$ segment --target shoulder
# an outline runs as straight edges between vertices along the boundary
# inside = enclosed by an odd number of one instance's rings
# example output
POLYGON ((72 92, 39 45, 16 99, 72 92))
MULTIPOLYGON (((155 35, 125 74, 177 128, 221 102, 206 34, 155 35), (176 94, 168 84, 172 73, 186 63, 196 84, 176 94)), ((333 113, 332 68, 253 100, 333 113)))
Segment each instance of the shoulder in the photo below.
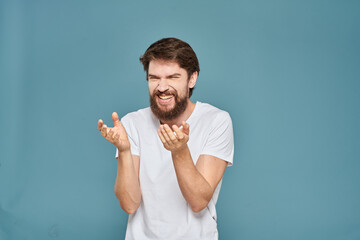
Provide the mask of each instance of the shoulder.
POLYGON ((230 116, 228 112, 220 109, 209 104, 204 104, 204 103, 198 106, 201 107, 198 115, 200 119, 199 123, 200 127, 203 132, 205 137, 204 146, 201 152, 202 155, 208 155, 216 157, 226 161, 230 166, 233 162, 234 142, 232 121, 230 116))
MULTIPOLYGON (((149 108, 144 108, 137 111, 131 112, 127 114, 121 118, 121 122, 123 125, 133 146, 135 145, 138 146, 139 142, 139 138, 141 134, 147 134, 153 123, 152 119, 152 113, 150 108, 148 107, 149 108)), ((134 152, 138 152, 136 151, 134 150, 134 152)))
POLYGON ((137 111, 131 112, 127 114, 123 117, 121 118, 121 122, 124 126, 127 131, 137 131, 143 129, 143 130, 149 128, 155 124, 154 116, 153 115, 149 106, 148 108, 144 108, 137 111))
POLYGON ((199 103, 199 112, 198 117, 205 121, 210 121, 216 123, 226 122, 230 122, 231 124, 231 119, 230 114, 226 111, 218 108, 212 105, 207 103, 197 102, 198 105, 199 103))
POLYGON ((131 112, 127 114, 121 118, 121 122, 132 122, 134 123, 139 122, 146 121, 151 119, 152 115, 150 108, 151 107, 147 107, 147 108, 140 109, 136 111, 132 112, 131 112))

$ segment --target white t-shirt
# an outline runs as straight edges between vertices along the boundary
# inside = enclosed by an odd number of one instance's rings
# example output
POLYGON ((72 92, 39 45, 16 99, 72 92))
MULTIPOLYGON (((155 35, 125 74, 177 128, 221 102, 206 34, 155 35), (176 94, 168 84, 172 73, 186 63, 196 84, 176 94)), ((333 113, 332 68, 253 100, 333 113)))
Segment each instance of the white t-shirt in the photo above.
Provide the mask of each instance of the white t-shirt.
MULTIPOLYGON (((181 193, 177 180, 170 151, 165 149, 157 133, 160 123, 158 119, 152 113, 150 108, 145 108, 128 114, 121 119, 129 138, 132 154, 140 156, 140 166, 139 175, 142 198, 140 206, 135 213, 129 215, 126 236, 126 240, 169 239, 193 240, 198 239, 218 239, 215 205, 217 201, 222 181, 218 185, 207 207, 197 213, 193 212, 181 193)), ((228 113, 224 111, 205 103, 197 102, 194 110, 186 122, 190 125, 188 146, 195 165, 201 154, 211 155, 227 161, 229 166, 232 165, 234 149, 232 121, 228 113)))

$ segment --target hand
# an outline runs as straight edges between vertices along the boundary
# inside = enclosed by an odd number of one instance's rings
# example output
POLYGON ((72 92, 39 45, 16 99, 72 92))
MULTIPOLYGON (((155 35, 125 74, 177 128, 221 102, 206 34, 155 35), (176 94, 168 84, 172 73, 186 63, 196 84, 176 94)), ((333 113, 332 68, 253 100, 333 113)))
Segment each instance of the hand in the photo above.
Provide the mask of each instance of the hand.
POLYGON ((119 151, 120 152, 130 150, 130 143, 125 129, 119 120, 118 114, 115 111, 112 115, 112 119, 114 124, 114 128, 107 127, 107 125, 103 124, 103 120, 99 119, 98 124, 98 130, 101 131, 101 135, 107 140, 117 147, 119 151))
POLYGON ((166 149, 172 152, 176 152, 185 148, 189 139, 189 124, 183 121, 181 126, 184 127, 181 129, 176 126, 177 125, 173 125, 171 129, 167 124, 161 125, 157 131, 160 138, 166 149))

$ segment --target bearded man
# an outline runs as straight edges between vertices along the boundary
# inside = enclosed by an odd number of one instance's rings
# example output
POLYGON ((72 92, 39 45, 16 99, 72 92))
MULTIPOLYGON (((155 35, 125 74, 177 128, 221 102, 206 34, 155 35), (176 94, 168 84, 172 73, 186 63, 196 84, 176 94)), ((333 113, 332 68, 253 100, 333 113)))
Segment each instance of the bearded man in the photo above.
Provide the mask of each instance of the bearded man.
POLYGON ((217 201, 221 185, 223 175, 227 166, 232 165, 234 149, 232 121, 228 113, 208 104, 200 102, 193 103, 190 99, 200 71, 197 56, 188 43, 175 38, 164 38, 152 44, 140 59, 144 67, 147 77, 151 106, 128 114, 120 120, 116 112, 111 115, 115 127, 107 127, 100 118, 98 126, 102 136, 116 147, 116 157, 118 161, 118 167, 115 185, 115 193, 123 210, 129 214, 126 235, 126 239, 144 240, 149 239, 218 239, 215 205, 217 201))

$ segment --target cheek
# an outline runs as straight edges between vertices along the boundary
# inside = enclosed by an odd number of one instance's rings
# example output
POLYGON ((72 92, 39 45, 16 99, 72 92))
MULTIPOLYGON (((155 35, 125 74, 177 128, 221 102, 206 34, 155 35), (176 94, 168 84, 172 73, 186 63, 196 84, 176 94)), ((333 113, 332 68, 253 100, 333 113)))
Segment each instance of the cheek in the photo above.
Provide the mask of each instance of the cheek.
POLYGON ((156 87, 157 86, 152 83, 150 81, 148 84, 148 87, 150 95, 152 95, 156 87))
POLYGON ((189 85, 187 84, 183 84, 182 86, 178 88, 179 90, 177 91, 182 92, 178 94, 181 94, 179 95, 186 96, 189 90, 189 85))

